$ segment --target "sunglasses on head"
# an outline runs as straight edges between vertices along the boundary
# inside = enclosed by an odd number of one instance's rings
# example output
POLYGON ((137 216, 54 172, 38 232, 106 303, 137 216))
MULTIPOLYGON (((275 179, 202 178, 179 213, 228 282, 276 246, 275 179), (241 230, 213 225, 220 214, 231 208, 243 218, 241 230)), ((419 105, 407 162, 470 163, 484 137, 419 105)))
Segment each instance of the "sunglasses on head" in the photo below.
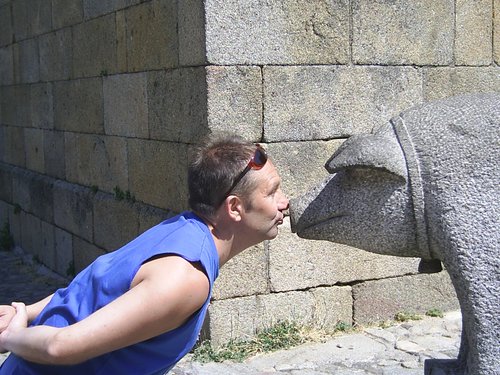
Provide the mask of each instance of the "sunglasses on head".
POLYGON ((266 163, 268 158, 265 150, 260 144, 256 144, 256 149, 253 155, 247 165, 243 170, 234 180, 231 186, 224 195, 219 205, 229 196, 232 191, 245 175, 251 170, 260 170, 266 163))

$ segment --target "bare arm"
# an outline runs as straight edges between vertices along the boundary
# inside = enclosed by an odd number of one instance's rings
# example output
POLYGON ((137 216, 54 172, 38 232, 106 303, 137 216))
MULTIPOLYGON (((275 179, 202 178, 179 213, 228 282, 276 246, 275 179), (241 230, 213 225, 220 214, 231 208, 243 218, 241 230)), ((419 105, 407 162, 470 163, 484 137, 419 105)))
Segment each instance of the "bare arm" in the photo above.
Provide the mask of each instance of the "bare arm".
MULTIPOLYGON (((8 326, 10 322, 14 316, 16 312, 15 308, 9 305, 0 305, 0 333, 4 331, 8 326)), ((53 295, 51 295, 40 301, 26 307, 27 311, 27 315, 28 323, 35 319, 38 315, 51 299, 53 295)))
MULTIPOLYGON (((208 295, 209 283, 205 274, 196 266, 177 256, 168 256, 153 260, 143 265, 134 279, 133 286, 129 291, 83 320, 71 326, 60 328, 41 326, 26 328, 22 325, 12 324, 0 335, 0 346, 30 361, 39 363, 60 364, 75 364, 108 352, 143 341, 178 327, 191 315, 202 306, 208 295)), ((18 318, 26 320, 28 314, 21 311, 18 318)))

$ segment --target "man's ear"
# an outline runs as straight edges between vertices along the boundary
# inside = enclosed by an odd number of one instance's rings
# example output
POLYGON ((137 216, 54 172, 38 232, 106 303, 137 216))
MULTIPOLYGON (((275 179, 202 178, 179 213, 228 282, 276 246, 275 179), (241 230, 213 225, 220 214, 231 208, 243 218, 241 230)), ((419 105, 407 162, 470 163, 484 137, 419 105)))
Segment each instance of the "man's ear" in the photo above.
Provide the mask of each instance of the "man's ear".
POLYGON ((226 211, 228 215, 232 220, 236 221, 240 221, 242 216, 242 214, 244 207, 242 200, 237 196, 235 195, 229 195, 231 196, 227 197, 224 203, 225 205, 226 211))

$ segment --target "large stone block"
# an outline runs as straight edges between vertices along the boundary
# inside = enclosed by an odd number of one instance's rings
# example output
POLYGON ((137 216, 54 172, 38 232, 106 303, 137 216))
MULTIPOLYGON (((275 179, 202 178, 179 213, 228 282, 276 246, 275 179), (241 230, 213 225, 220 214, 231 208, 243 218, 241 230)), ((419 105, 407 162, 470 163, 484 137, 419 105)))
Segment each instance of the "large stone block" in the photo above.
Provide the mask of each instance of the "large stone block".
POLYGON ((53 87, 54 107, 54 129, 86 133, 104 134, 103 119, 102 78, 91 78, 69 81, 63 81, 55 82, 53 87))
POLYGON ((454 17, 454 0, 446 0, 437 2, 433 0, 420 0, 409 2, 400 0, 390 1, 354 0, 352 7, 353 37, 352 48, 353 60, 355 64, 412 65, 447 65, 452 63, 453 57, 454 17))
POLYGON ((211 131, 228 131, 236 133, 251 141, 260 141, 262 134, 262 77, 260 67, 228 66, 212 66, 207 68, 207 106, 208 126, 211 131))
POLYGON ((198 0, 184 0, 177 3, 178 11, 178 27, 179 49, 179 66, 197 66, 206 64, 205 41, 206 41, 205 32, 205 10, 204 3, 198 0))
POLYGON ((30 174, 29 182, 27 187, 29 192, 30 202, 30 212, 42 220, 49 223, 53 223, 53 212, 54 198, 53 189, 54 179, 43 175, 31 173, 30 174))
POLYGON ((339 321, 351 322, 351 310, 352 302, 350 287, 335 287, 331 288, 320 288, 307 291, 269 294, 213 301, 210 306, 205 328, 213 345, 217 346, 232 340, 247 340, 263 329, 268 328, 282 321, 292 321, 302 325, 332 330, 339 321))
POLYGON ((160 208, 171 209, 178 212, 187 208, 187 145, 176 143, 153 141, 134 139, 128 139, 129 188, 131 193, 135 195, 136 199, 143 202, 160 208))
POLYGON ((414 275, 375 281, 369 281, 353 286, 354 310, 354 321, 359 324, 368 324, 393 319, 396 313, 401 312, 417 313, 422 314, 431 309, 439 309, 443 311, 459 309, 458 300, 446 270, 439 273, 414 275))
POLYGON ((73 61, 73 53, 72 30, 71 28, 65 28, 40 36, 39 40, 40 52, 40 79, 43 81, 66 80, 72 77, 73 61))
POLYGON ((74 235, 73 240, 73 248, 74 270, 75 274, 78 274, 80 272, 90 264, 98 257, 105 254, 105 252, 92 244, 74 235))
POLYGON ((44 130, 44 151, 45 169, 45 173, 50 176, 61 179, 65 179, 65 162, 64 139, 64 132, 60 131, 44 130))
POLYGON ((217 300, 259 294, 264 294, 269 292, 268 281, 268 256, 264 245, 262 244, 246 250, 228 262, 221 268, 219 277, 215 283, 213 293, 213 298, 217 300))
POLYGON ((88 186, 96 186, 102 190, 112 192, 117 186, 124 191, 128 190, 127 159, 127 142, 124 138, 65 132, 65 166, 66 170, 65 174, 68 181, 88 186))
POLYGON ((424 92, 426 101, 444 98, 467 93, 476 92, 496 92, 500 91, 500 67, 484 67, 480 68, 468 67, 457 67, 455 68, 429 68, 426 77, 424 84, 424 92))
POLYGON ((97 193, 93 201, 94 223, 94 243, 101 248, 107 251, 113 251, 121 247, 132 240, 138 235, 139 225, 138 211, 136 205, 124 200, 119 201, 109 194, 97 193))
POLYGON ((126 10, 127 35, 127 58, 129 71, 139 71, 168 68, 172 68, 178 65, 177 11, 176 2, 168 0, 152 0, 126 10))
POLYGON ((151 139, 188 143, 194 142, 197 138, 207 134, 207 102, 206 74, 204 66, 196 68, 187 68, 152 72, 148 72, 148 118, 151 139))
POLYGON ((29 85, 15 85, 13 86, 5 86, 1 88, 1 107, 0 105, 2 124, 5 125, 9 125, 21 127, 31 127, 31 90, 29 85))
POLYGON ((83 0, 83 7, 86 19, 90 18, 94 18, 102 15, 107 14, 126 7, 136 4, 140 2, 140 0, 109 0, 105 1, 99 0, 83 0))
POLYGON ((5 46, 11 44, 13 41, 12 17, 10 5, 5 5, 0 7, 0 46, 5 46))
POLYGON ((77 185, 71 184, 67 182, 58 180, 54 184, 54 196, 57 197, 57 204, 53 205, 54 211, 54 221, 57 226, 70 232, 80 237, 89 241, 93 241, 93 212, 92 199, 93 195, 90 190, 77 185))
POLYGON ((205 2, 206 32, 206 43, 207 59, 209 63, 222 65, 249 64, 261 65, 268 64, 346 64, 349 60, 349 1, 326 2, 317 0, 306 2, 295 0, 273 0, 269 1, 257 0, 233 0, 229 1, 211 0, 205 2))
POLYGON ((494 4, 493 25, 493 57, 496 64, 500 66, 500 0, 494 0, 494 4))
POLYGON ((281 178, 281 188, 288 198, 293 198, 299 196, 304 192, 314 187, 318 182, 327 177, 329 173, 324 167, 325 163, 342 143, 342 139, 327 141, 285 142, 271 143, 264 146, 277 169, 281 178))
POLYGON ((74 273, 73 243, 73 236, 68 232, 57 227, 56 226, 54 230, 55 242, 55 271, 59 274, 65 277, 68 276, 72 276, 74 273))
POLYGON ((25 147, 26 163, 26 167, 31 170, 41 173, 44 173, 44 168, 45 164, 44 159, 44 140, 43 138, 44 132, 42 129, 30 128, 25 128, 24 131, 25 147))
POLYGON ((53 225, 41 220, 41 235, 42 239, 41 243, 41 247, 38 251, 38 257, 40 261, 50 269, 55 270, 56 268, 56 248, 55 231, 56 227, 53 225))
POLYGON ((117 45, 115 18, 114 13, 75 25, 72 29, 73 37, 73 72, 75 77, 85 77, 112 74, 117 72, 117 45))
POLYGON ((455 65, 490 65, 492 61, 492 16, 493 12, 491 0, 481 0, 472 2, 465 0, 458 0, 456 3, 456 24, 455 28, 456 32, 455 41, 455 65))
POLYGON ((12 167, 0 163, 0 200, 11 203, 12 201, 12 181, 13 177, 12 172, 12 167))
POLYGON ((12 45, 0 48, 0 85, 12 85, 14 82, 14 77, 13 54, 13 50, 12 45))
POLYGON ((399 276, 418 272, 419 259, 413 258, 403 258, 379 255, 343 245, 331 243, 327 241, 303 240, 290 232, 288 218, 281 229, 278 237, 269 243, 269 277, 272 291, 276 292, 310 288, 325 285, 334 285, 338 283, 348 283, 399 276))
POLYGON ((107 135, 115 135, 136 138, 149 138, 148 121, 147 94, 147 84, 146 73, 139 73, 135 74, 121 74, 103 78, 104 106, 104 127, 107 135))
POLYGON ((13 26, 15 38, 18 41, 47 32, 51 29, 52 21, 52 4, 50 1, 42 0, 17 0, 12 2, 13 26))
POLYGON ((126 26, 125 9, 120 11, 116 12, 115 16, 117 41, 117 66, 118 72, 128 72, 127 57, 127 41, 126 26))
POLYGON ((35 38, 25 40, 13 45, 14 59, 14 78, 17 83, 31 83, 38 82, 40 78, 39 52, 38 45, 38 39, 35 38))
POLYGON ((25 39, 29 36, 30 21, 28 13, 28 4, 30 0, 19 0, 12 2, 12 24, 14 35, 14 40, 19 41, 25 39))
POLYGON ((12 203, 16 205, 26 212, 32 212, 31 200, 31 196, 30 185, 33 179, 33 173, 24 169, 18 168, 12 168, 12 203))
POLYGON ((31 124, 33 128, 48 129, 53 129, 54 125, 53 105, 52 84, 50 83, 42 83, 40 84, 35 84, 31 86, 31 124))
POLYGON ((143 204, 139 204, 139 234, 140 234, 151 228, 156 225, 166 220, 174 215, 172 212, 155 207, 143 204))
MULTIPOLYGON (((74 25, 80 23, 83 19, 83 6, 81 0, 52 0, 52 20, 54 29, 59 29, 68 26, 74 25)), ((99 2, 102 3, 108 3, 106 2, 99 2)))
POLYGON ((400 111, 416 103, 422 102, 422 73, 413 67, 384 67, 296 66, 294 67, 264 67, 264 137, 266 141, 305 140, 336 138, 371 131, 372 127, 385 122, 400 111))
POLYGON ((22 167, 26 166, 25 165, 25 150, 24 129, 19 127, 11 126, 3 126, 3 143, 5 148, 3 151, 3 161, 10 164, 22 167))
POLYGON ((36 258, 40 260, 40 251, 42 247, 42 231, 41 220, 35 216, 25 212, 21 212, 20 216, 21 218, 21 240, 20 245, 24 251, 28 252, 36 258))

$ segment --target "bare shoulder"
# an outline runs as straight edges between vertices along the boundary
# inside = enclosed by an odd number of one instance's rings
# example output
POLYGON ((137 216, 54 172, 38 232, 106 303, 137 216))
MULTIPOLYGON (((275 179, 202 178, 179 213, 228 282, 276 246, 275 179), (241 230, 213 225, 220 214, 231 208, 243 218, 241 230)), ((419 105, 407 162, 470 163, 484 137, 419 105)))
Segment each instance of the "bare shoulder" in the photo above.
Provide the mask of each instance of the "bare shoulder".
POLYGON ((190 262, 180 256, 172 255, 166 255, 164 256, 156 257, 148 261, 141 266, 133 280, 131 288, 141 284, 154 288, 155 295, 161 298, 162 295, 171 298, 174 294, 177 300, 181 299, 189 299, 189 304, 199 305, 199 308, 205 301, 209 292, 209 280, 200 263, 194 262, 190 262))

